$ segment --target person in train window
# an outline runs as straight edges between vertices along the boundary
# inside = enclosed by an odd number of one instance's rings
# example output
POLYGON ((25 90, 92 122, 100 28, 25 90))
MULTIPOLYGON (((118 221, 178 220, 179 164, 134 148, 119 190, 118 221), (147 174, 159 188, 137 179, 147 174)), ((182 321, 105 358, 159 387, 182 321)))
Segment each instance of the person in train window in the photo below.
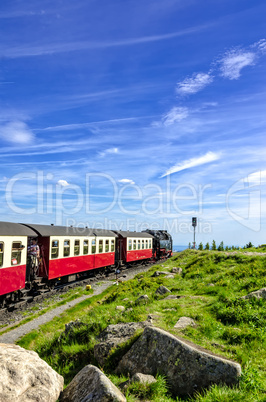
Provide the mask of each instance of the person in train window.
POLYGON ((30 268, 30 274, 32 278, 35 278, 36 275, 38 270, 39 265, 40 249, 37 243, 37 240, 35 239, 31 239, 30 244, 28 247, 28 261, 27 261, 30 268))
POLYGON ((35 256, 33 257, 39 258, 40 256, 40 250, 36 239, 32 239, 30 245, 28 247, 28 255, 35 256))

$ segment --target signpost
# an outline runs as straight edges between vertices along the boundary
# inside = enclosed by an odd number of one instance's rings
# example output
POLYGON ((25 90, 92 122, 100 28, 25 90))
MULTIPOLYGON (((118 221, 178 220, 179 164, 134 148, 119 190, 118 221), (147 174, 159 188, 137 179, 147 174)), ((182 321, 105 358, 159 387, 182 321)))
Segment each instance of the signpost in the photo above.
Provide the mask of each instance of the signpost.
POLYGON ((197 225, 197 219, 196 217, 192 217, 192 225, 194 228, 194 239, 193 244, 193 248, 194 250, 196 245, 195 238, 195 229, 197 225))

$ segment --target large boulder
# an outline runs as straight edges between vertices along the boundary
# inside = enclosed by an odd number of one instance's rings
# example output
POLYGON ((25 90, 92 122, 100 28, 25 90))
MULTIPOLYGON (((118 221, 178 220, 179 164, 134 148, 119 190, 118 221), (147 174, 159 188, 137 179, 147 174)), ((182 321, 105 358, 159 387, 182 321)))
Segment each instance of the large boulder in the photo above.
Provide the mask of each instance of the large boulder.
POLYGON ((121 392, 104 374, 100 369, 92 365, 87 365, 77 374, 68 386, 64 390, 60 397, 60 402, 120 402, 126 402, 126 398, 121 392))
POLYGON ((9 344, 0 344, 0 402, 28 402, 32 401, 37 402, 53 402, 57 401, 61 391, 63 390, 64 378, 57 373, 44 361, 40 358, 36 352, 26 350, 17 345, 9 344))
POLYGON ((184 396, 191 395, 195 392, 208 387, 212 384, 223 384, 232 385, 237 383, 241 372, 241 366, 238 364, 215 355, 192 344, 178 338, 167 332, 155 327, 146 327, 143 333, 130 349, 123 357, 119 363, 116 372, 119 373, 134 375, 136 373, 150 374, 154 376, 159 372, 165 375, 171 391, 175 396, 184 396))
POLYGON ((99 363, 103 366, 112 349, 116 347, 116 346, 125 342, 132 338, 138 330, 143 330, 147 325, 151 325, 152 322, 146 321, 144 322, 140 322, 122 323, 114 325, 110 325, 102 331, 98 338, 99 343, 96 344, 94 348, 94 356, 99 363))

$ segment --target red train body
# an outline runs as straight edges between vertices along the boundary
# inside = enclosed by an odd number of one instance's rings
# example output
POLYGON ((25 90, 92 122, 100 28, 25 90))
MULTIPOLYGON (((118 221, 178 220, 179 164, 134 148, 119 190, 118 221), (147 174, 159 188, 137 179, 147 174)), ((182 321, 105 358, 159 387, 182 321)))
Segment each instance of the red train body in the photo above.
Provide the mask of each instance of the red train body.
POLYGON ((171 236, 165 231, 134 232, 124 231, 115 231, 95 229, 31 224, 20 224, 4 222, 0 222, 0 307, 14 302, 22 297, 24 288, 31 289, 34 284, 41 282, 52 287, 57 281, 70 282, 81 276, 85 277, 93 270, 126 267, 135 263, 156 260, 170 256, 172 252, 172 243, 171 236), (37 239, 40 250, 40 256, 37 271, 33 272, 27 261, 27 249, 32 239, 37 239))

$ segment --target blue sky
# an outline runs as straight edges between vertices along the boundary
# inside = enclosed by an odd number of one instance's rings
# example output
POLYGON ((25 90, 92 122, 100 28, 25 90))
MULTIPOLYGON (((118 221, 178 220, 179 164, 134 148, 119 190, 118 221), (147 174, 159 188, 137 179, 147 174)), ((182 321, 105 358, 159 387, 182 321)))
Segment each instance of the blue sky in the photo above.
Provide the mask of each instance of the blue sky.
POLYGON ((134 230, 165 228, 173 234, 175 244, 186 244, 193 240, 191 217, 198 216, 197 243, 211 241, 242 245, 250 241, 257 245, 266 242, 265 222, 266 142, 266 97, 266 38, 265 25, 266 5, 264 1, 226 0, 204 1, 158 0, 114 0, 40 1, 2 0, 0 7, 1 58, 0 73, 0 123, 1 157, 0 193, 2 210, 0 219, 7 221, 83 225, 134 230))

